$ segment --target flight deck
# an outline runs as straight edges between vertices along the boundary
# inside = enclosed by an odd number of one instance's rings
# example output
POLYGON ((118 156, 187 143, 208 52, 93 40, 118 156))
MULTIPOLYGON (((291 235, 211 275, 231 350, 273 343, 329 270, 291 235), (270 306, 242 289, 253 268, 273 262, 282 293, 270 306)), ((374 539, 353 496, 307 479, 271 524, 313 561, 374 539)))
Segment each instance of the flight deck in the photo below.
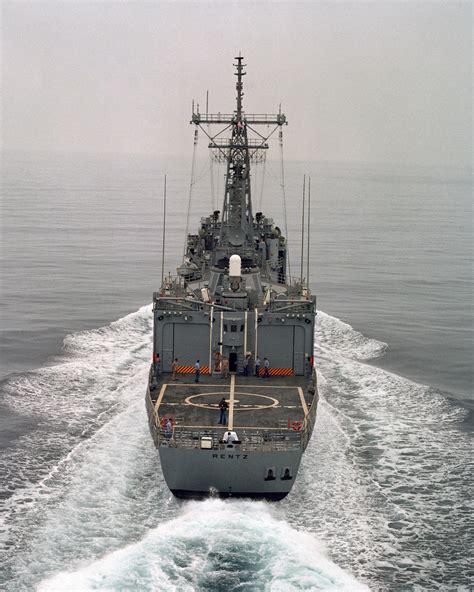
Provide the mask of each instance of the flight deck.
POLYGON ((171 418, 173 424, 185 429, 218 429, 220 416, 219 403, 223 397, 228 405, 226 424, 221 426, 223 430, 273 430, 278 429, 299 430, 303 425, 304 420, 313 402, 313 398, 307 391, 308 379, 304 377, 296 377, 272 376, 265 378, 232 374, 228 377, 202 375, 199 383, 195 382, 193 375, 179 375, 176 381, 171 381, 171 374, 163 374, 161 383, 150 394, 156 413, 162 421, 171 418))

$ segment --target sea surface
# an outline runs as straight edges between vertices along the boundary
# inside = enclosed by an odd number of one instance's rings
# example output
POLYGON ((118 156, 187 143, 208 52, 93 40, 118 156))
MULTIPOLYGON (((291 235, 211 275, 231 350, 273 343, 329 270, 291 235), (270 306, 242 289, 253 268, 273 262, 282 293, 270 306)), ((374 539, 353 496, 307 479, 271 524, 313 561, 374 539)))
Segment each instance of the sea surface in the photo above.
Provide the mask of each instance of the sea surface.
POLYGON ((163 177, 167 173, 168 203, 164 273, 173 272, 182 255, 186 225, 192 232, 201 217, 220 206, 224 168, 199 159, 191 192, 189 160, 166 157, 2 152, 1 185, 0 500, 0 588, 10 591, 49 590, 181 590, 215 591, 368 590, 473 590, 472 429, 473 425, 472 172, 467 170, 339 163, 286 162, 286 223, 277 161, 254 170, 253 207, 270 215, 289 237, 292 276, 299 275, 302 176, 311 176, 310 286, 319 295, 315 353, 321 397, 316 428, 291 495, 279 503, 211 499, 202 503, 175 501, 163 481, 158 457, 149 434, 144 405, 145 384, 151 353, 151 300, 161 278, 162 207, 163 177))

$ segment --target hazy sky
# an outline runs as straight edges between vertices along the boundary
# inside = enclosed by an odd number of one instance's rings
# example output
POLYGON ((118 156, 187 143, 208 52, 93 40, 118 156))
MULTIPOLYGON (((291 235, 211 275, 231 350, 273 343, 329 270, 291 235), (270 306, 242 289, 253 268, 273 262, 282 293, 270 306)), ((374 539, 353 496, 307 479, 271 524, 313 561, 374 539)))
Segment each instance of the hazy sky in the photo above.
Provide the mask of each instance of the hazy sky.
POLYGON ((429 164, 472 165, 472 2, 189 2, 1 2, 2 9, 2 143, 4 149, 24 149, 189 154, 193 135, 189 123, 192 97, 200 101, 204 111, 206 89, 210 90, 210 110, 225 112, 234 109, 233 57, 241 50, 247 64, 244 105, 248 112, 276 112, 280 101, 291 125, 284 131, 288 159, 429 164))

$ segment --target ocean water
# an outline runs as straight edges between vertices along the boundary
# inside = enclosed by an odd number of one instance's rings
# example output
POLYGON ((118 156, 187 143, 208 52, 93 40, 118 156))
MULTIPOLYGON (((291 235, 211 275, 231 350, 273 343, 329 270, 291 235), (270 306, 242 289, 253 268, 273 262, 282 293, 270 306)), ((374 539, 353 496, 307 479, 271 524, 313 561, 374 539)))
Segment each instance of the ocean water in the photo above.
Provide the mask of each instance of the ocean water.
MULTIPOLYGON (((310 163, 287 163, 287 202, 292 274, 298 275, 301 176, 304 171, 312 177, 312 243, 310 269, 312 287, 319 295, 316 351, 321 397, 317 425, 292 493, 280 504, 245 501, 178 502, 168 493, 148 430, 144 405, 144 389, 151 350, 151 295, 161 276, 161 199, 164 171, 168 174, 167 272, 175 267, 182 253, 189 187, 189 163, 168 158, 4 153, 2 157, 2 299, 0 457, 0 588, 8 590, 396 590, 469 590, 474 584, 471 562, 473 544, 472 503, 472 180, 467 171, 310 163)), ((254 173, 254 202, 284 226, 277 163, 268 162, 262 202, 262 169, 254 173)), ((206 178, 207 160, 198 163, 189 227, 215 206, 224 171, 214 165, 214 202, 206 178)))

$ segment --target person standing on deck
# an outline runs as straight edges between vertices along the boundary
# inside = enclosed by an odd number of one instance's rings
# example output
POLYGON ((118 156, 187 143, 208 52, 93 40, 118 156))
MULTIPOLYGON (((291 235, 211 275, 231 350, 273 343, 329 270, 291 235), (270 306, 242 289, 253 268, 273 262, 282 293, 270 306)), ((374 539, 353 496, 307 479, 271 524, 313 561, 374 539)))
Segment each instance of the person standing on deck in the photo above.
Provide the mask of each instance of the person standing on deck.
POLYGON ((269 378, 269 361, 265 356, 264 361, 264 373, 263 378, 269 378))
POLYGON ((195 382, 198 383, 199 381, 200 375, 200 371, 201 369, 199 360, 197 360, 195 364, 195 382))
POLYGON ((215 365, 214 366, 214 372, 219 373, 221 372, 221 355, 219 351, 216 351, 214 354, 215 365))
POLYGON ((221 400, 219 403, 220 414, 220 418, 218 423, 223 425, 227 423, 227 414, 228 404, 224 397, 223 396, 221 400))
POLYGON ((229 366, 229 361, 227 357, 223 357, 222 360, 222 378, 228 378, 229 366))
POLYGON ((160 365, 161 367, 160 360, 160 356, 157 352, 153 353, 153 371, 155 375, 158 375, 160 372, 160 365))
POLYGON ((249 369, 250 355, 247 353, 244 358, 243 363, 243 374, 244 376, 248 376, 249 372, 249 369))
POLYGON ((175 358, 173 362, 172 363, 172 381, 176 381, 178 379, 176 378, 178 363, 178 358, 175 358))
POLYGON ((232 431, 229 431, 225 433, 223 437, 223 442, 227 443, 238 442, 239 442, 236 432, 232 431))
POLYGON ((255 361, 255 376, 259 377, 260 373, 260 366, 261 364, 260 359, 258 356, 255 361))
POLYGON ((166 424, 165 429, 165 436, 167 439, 171 439, 173 434, 173 429, 172 418, 169 418, 166 424))

